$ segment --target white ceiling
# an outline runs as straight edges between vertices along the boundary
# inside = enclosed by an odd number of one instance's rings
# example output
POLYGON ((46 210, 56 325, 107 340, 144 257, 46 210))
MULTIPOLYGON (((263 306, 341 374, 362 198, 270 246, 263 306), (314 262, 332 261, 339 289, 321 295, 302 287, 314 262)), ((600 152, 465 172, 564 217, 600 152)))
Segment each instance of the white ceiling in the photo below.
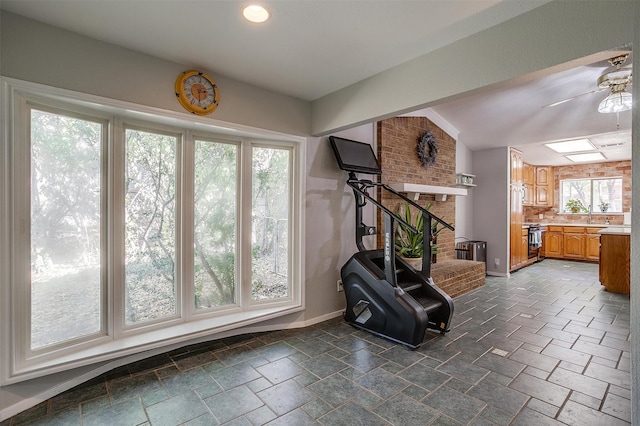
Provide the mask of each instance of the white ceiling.
MULTIPOLYGON (((314 100, 385 70, 524 13, 550 0, 343 0, 269 0, 259 2, 270 9, 272 17, 266 24, 258 25, 243 21, 240 8, 246 1, 218 0, 0 0, 0 8, 23 16, 190 67, 203 69, 260 87, 309 101, 314 100)), ((553 108, 541 108, 547 104, 596 89, 595 81, 608 65, 605 61, 535 80, 507 83, 482 93, 439 105, 432 108, 459 131, 460 141, 473 150, 509 145, 521 146, 526 160, 534 164, 560 164, 569 162, 553 156, 547 149, 533 148, 542 142, 573 137, 614 133, 615 139, 626 138, 627 144, 605 153, 609 159, 630 159, 630 131, 618 136, 615 115, 597 114, 596 105, 607 93, 600 93, 582 97, 553 108)), ((630 130, 631 112, 620 113, 620 130, 630 130)))
MULTIPOLYGON (((454 125, 458 131, 458 140, 475 150, 510 145, 522 150, 525 161, 538 165, 561 165, 574 163, 543 145, 548 142, 588 137, 608 161, 627 160, 631 158, 631 111, 614 114, 597 113, 598 104, 609 94, 608 90, 598 91, 597 78, 605 72, 615 68, 605 59, 554 74, 523 82, 513 83, 506 82, 498 87, 477 95, 473 95, 439 105, 433 108, 443 118, 454 125), (567 99, 571 100, 555 106, 548 105, 567 99)), ((604 52, 599 56, 609 58, 615 56, 618 52, 604 52)), ((624 65, 630 65, 632 58, 631 53, 624 65)))

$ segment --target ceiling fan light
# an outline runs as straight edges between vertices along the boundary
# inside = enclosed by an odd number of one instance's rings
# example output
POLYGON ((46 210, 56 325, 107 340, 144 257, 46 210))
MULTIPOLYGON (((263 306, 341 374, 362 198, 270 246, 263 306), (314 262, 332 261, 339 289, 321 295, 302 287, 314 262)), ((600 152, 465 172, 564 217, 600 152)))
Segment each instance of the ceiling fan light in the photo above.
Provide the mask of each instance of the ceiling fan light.
POLYGON ((614 91, 603 100, 600 103, 598 107, 598 112, 603 113, 615 113, 625 111, 632 109, 632 95, 624 90, 620 91, 614 91))

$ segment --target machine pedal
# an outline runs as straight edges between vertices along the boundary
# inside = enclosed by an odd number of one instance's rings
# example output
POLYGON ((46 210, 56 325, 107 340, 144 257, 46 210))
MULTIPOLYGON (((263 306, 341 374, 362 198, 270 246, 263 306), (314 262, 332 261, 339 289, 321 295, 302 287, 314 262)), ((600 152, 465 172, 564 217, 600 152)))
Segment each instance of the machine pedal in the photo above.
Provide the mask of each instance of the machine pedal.
POLYGON ((442 302, 437 300, 422 296, 423 297, 416 297, 415 300, 424 308, 426 313, 429 314, 437 311, 443 304, 442 302))
POLYGON ((423 285, 421 283, 403 282, 399 282, 398 284, 405 292, 409 293, 414 290, 420 289, 423 285))

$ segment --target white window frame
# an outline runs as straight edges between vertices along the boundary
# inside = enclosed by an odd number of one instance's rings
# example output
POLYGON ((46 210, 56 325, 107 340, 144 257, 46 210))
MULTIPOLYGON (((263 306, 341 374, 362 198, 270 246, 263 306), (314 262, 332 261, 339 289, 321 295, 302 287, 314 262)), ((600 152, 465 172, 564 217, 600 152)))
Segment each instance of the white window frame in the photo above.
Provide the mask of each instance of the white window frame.
POLYGON ((0 188, 0 328, 0 385, 5 385, 157 348, 174 346, 195 339, 216 338, 216 334, 304 310, 304 236, 305 138, 218 122, 205 116, 194 122, 191 116, 7 78, 1 78, 4 131, 0 138, 0 162, 2 169, 0 188), (17 324, 24 323, 26 314, 17 309, 16 302, 24 304, 26 290, 15 292, 21 274, 30 269, 29 241, 20 230, 30 226, 19 218, 25 203, 14 205, 15 197, 26 197, 27 208, 29 194, 17 194, 13 187, 30 172, 10 166, 15 156, 14 145, 27 140, 29 131, 24 122, 28 109, 27 102, 72 113, 109 122, 106 159, 106 206, 102 206, 109 231, 105 234, 103 252, 106 257, 106 304, 103 332, 47 348, 34 355, 24 351, 25 342, 17 324), (123 192, 124 164, 124 129, 128 127, 158 133, 168 132, 179 137, 177 156, 182 156, 177 165, 179 197, 188 202, 176 203, 176 240, 182 242, 177 245, 176 260, 184 287, 178 294, 178 311, 176 317, 125 326, 123 309, 124 271, 122 266, 124 231, 113 231, 124 226, 124 196, 117 191, 123 192), (235 305, 211 309, 195 310, 191 285, 193 253, 186 249, 192 241, 193 213, 193 146, 195 139, 237 144, 238 148, 238 248, 240 255, 238 278, 240 296, 235 305), (289 272, 290 291, 288 297, 266 301, 251 301, 251 258, 246 256, 250 252, 251 198, 251 171, 251 148, 257 145, 290 149, 290 175, 289 272))
MULTIPOLYGON (((243 235, 241 201, 243 197, 241 184, 243 180, 241 170, 243 155, 242 145, 239 141, 217 137, 213 137, 209 134, 205 134, 189 131, 187 137, 187 141, 184 145, 185 155, 185 165, 186 171, 183 183, 183 191, 184 197, 190 200, 194 200, 194 176, 195 144, 198 141, 233 145, 237 147, 236 158, 238 172, 236 178, 237 199, 236 208, 238 219, 236 225, 236 237, 238 241, 242 241, 243 235)), ((183 264, 183 278, 187 281, 193 281, 194 265, 190 260, 194 258, 194 227, 194 214, 193 210, 183 212, 183 238, 185 242, 183 256, 185 260, 183 264)), ((186 295, 192 308, 185 313, 188 321, 192 318, 220 315, 241 311, 240 296, 240 285, 236 285, 235 292, 235 303, 218 307, 196 309, 194 301, 195 297, 194 286, 189 286, 186 290, 186 295)), ((236 284, 242 283, 242 268, 240 265, 236 270, 236 284)), ((236 247, 236 259, 241 259, 241 250, 242 244, 238 243, 236 247)))
POLYGON ((65 110, 57 106, 50 106, 31 102, 20 96, 19 101, 24 112, 20 118, 20 124, 25 130, 26 143, 15 144, 14 153, 19 159, 14 165, 12 172, 12 181, 29 182, 31 172, 30 161, 31 146, 29 134, 32 110, 36 110, 102 124, 102 150, 101 167, 104 171, 101 177, 103 191, 100 210, 102 218, 100 227, 101 237, 101 298, 100 305, 101 315, 99 332, 75 338, 63 343, 58 343, 34 350, 30 349, 31 333, 31 300, 30 283, 30 229, 29 225, 30 211, 30 194, 28 190, 12 192, 12 204, 18 213, 13 215, 13 226, 24 230, 23 238, 12 238, 15 263, 11 268, 15 272, 12 290, 14 297, 14 314, 25 319, 21 321, 15 321, 15 361, 18 368, 24 360, 46 358, 48 353, 54 351, 67 352, 68 348, 88 342, 104 341, 108 334, 108 304, 110 284, 107 250, 109 246, 108 221, 106 195, 109 190, 108 180, 109 118, 97 115, 89 116, 75 109, 65 110))
MULTIPOLYGON (((594 181, 620 179, 623 190, 624 190, 624 180, 623 176, 605 176, 601 177, 590 178, 592 177, 565 179, 560 180, 559 187, 560 202, 563 202, 563 182, 580 181, 589 181, 590 189, 589 193, 590 203, 585 206, 591 214, 610 215, 623 215, 623 204, 620 211, 613 211, 601 212, 594 204, 593 198, 594 198, 594 181)), ((563 206, 559 206, 562 214, 573 214, 563 206)))

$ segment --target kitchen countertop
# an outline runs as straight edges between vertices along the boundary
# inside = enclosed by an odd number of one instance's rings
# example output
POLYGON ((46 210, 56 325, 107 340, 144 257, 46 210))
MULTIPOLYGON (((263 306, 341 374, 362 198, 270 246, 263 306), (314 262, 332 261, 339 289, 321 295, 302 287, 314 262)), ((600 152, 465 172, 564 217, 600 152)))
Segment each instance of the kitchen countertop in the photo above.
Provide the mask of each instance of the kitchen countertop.
POLYGON ((553 226, 572 227, 570 226, 579 227, 599 227, 603 228, 612 227, 622 227, 622 225, 610 225, 604 224, 598 223, 600 224, 565 223, 549 223, 542 222, 538 223, 523 223, 523 228, 528 228, 533 225, 544 227, 553 226))
POLYGON ((630 235, 631 230, 631 226, 611 225, 610 226, 602 230, 598 231, 599 234, 618 235, 630 235))
POLYGON ((543 227, 553 226, 570 227, 577 227, 600 228, 604 228, 597 232, 598 234, 621 235, 630 235, 631 229, 630 225, 596 224, 566 223, 542 223, 528 223, 521 225, 524 229, 528 228, 532 225, 543 227))

